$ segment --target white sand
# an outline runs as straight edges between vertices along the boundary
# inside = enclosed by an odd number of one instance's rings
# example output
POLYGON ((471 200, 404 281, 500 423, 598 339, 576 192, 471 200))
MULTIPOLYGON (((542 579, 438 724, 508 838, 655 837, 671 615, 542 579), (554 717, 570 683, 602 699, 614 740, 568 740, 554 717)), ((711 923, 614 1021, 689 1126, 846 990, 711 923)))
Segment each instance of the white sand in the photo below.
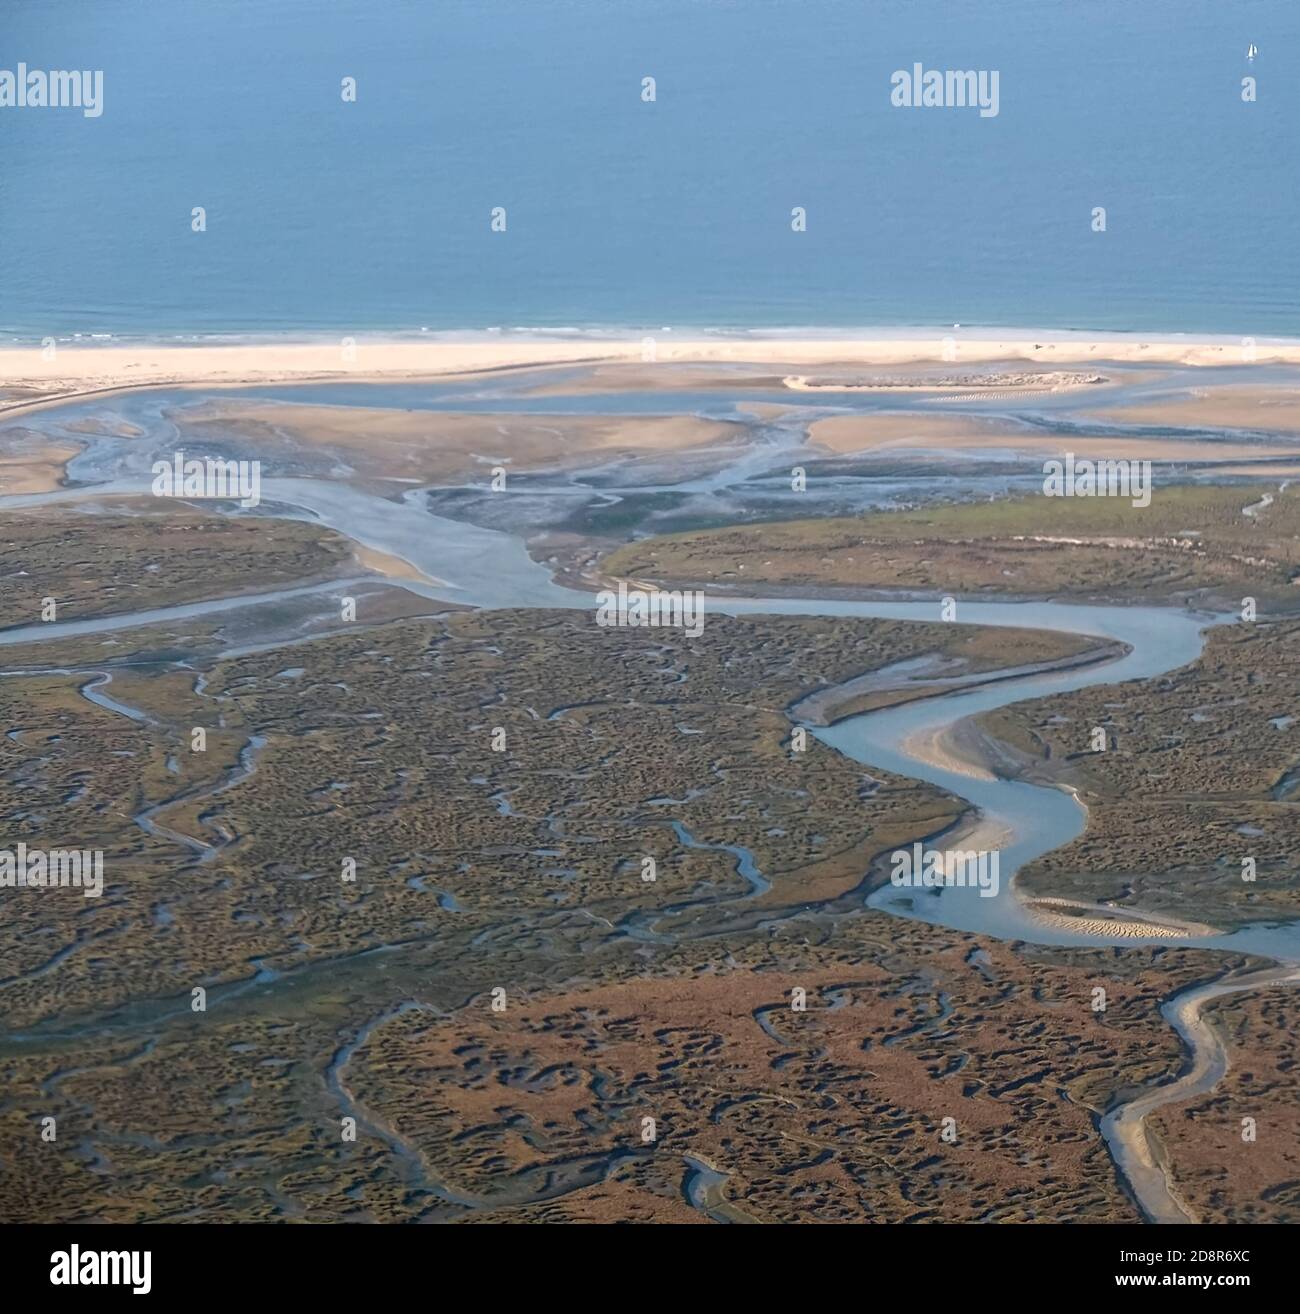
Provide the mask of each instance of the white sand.
MULTIPOLYGON (((0 387, 37 389, 41 395, 0 403, 0 415, 12 415, 53 400, 132 387, 192 384, 231 386, 288 381, 414 379, 526 366, 645 361, 645 338, 630 339, 497 339, 406 341, 360 340, 350 352, 339 342, 177 346, 60 346, 51 361, 37 348, 0 348, 0 387)), ((899 337, 867 339, 764 338, 682 340, 654 334, 654 363, 767 363, 793 366, 947 364, 955 367, 1008 360, 1060 365, 1108 361, 1199 365, 1242 364, 1248 354, 1240 339, 1141 340, 1134 337, 957 337, 956 360, 944 361, 946 338, 899 337)), ((1259 342, 1252 350, 1257 361, 1300 364, 1300 340, 1279 340, 1275 343, 1259 342)))

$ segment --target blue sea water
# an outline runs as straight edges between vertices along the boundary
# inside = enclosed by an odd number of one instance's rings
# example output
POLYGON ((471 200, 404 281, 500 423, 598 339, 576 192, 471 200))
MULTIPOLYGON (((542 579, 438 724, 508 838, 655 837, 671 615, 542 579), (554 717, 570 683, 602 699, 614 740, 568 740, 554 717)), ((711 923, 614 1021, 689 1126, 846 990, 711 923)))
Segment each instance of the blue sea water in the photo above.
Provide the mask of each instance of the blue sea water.
POLYGON ((1300 5, 1291 0, 475 0, 0 0, 0 67, 104 69, 104 112, 0 108, 0 336, 406 331, 504 327, 1019 326, 1268 335, 1300 333, 1300 5), (914 65, 999 71, 1000 111, 894 108, 889 77, 914 65), (1242 103, 1241 78, 1258 78, 1258 102, 1242 103), (507 207, 507 232, 489 231, 494 206, 507 207), (791 232, 793 206, 807 208, 807 232, 791 232), (1107 232, 1091 231, 1092 207, 1107 208, 1107 232), (193 206, 206 207, 207 232, 191 232, 193 206), (357 103, 340 98, 343 77, 357 78, 357 103), (658 99, 642 102, 642 78, 653 76, 658 99))

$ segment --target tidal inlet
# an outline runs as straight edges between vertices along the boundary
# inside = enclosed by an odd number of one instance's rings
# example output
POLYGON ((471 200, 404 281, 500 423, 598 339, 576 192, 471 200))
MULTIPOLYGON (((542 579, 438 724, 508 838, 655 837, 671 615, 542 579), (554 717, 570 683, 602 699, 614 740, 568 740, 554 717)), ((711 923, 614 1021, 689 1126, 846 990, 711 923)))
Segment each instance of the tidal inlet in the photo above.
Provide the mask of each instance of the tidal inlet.
POLYGON ((1185 29, 1173 6, 867 6, 491 4, 117 3, 19 7, 0 59, 0 124, 16 208, 0 214, 0 1222, 65 1228, 41 1281, 185 1290, 163 1258, 223 1223, 221 1246, 330 1245, 331 1224, 885 1225, 909 1245, 1038 1245, 1108 1286, 1133 1265, 1187 1287, 1236 1281, 1300 1212, 1300 267, 1285 159, 1300 117, 1281 0, 1185 29), (1170 97, 1133 72, 1156 58, 1196 94, 1170 97), (1055 147, 1087 163, 1069 188, 1042 172, 1055 147), (911 180, 907 204, 880 204, 880 179, 911 180), (158 1253, 155 1273, 109 1260, 158 1253))

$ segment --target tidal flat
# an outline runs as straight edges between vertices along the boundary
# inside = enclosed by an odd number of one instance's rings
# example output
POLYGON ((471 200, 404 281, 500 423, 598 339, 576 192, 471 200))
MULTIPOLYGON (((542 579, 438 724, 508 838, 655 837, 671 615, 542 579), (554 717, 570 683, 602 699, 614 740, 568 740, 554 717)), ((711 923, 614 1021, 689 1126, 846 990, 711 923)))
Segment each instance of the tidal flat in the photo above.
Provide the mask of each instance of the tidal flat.
MULTIPOLYGON (((1010 777, 1075 790, 1089 811, 1083 836, 1034 860, 1015 878, 1028 898, 1108 905, 1146 931, 1202 919, 1214 929, 1292 919, 1293 649, 1296 497, 1272 472, 1285 444, 1274 437, 1192 431, 1145 438, 1167 477, 1149 507, 1025 497, 1039 446, 1073 443, 1081 409, 1187 384, 1187 371, 1099 362, 1096 386, 1013 386, 991 365, 971 401, 929 367, 900 389, 844 365, 828 390, 788 388, 784 368, 719 361, 495 372, 444 383, 318 385, 305 395, 141 391, 21 416, 44 490, 0 501, 0 566, 15 586, 2 630, 0 808, 12 837, 99 846, 107 859, 102 900, 7 890, 0 942, 0 1217, 340 1221, 1121 1221, 1151 1216, 1101 1131, 1110 1113, 1173 1086, 1188 1056, 1161 1007, 1208 982, 1268 968, 1246 950, 1083 934, 1066 944, 957 928, 876 900, 883 858, 915 842, 956 843, 982 823, 964 785, 962 754, 1010 777), (947 788, 873 766, 800 729, 1001 687, 1032 693, 1055 678, 1065 690, 936 733, 955 754, 947 788), (1210 628, 1201 659, 1148 679, 1108 680, 1135 653, 1103 623, 1035 600, 1225 606, 1250 585, 1263 620, 1210 628), (266 462, 270 501, 255 512, 141 497, 147 465, 182 433, 186 449, 266 462), (614 578, 708 586, 704 632, 597 626, 592 592, 614 578), (1217 878, 1243 843, 1259 858, 1259 879, 1245 891, 1217 878), (1105 765, 1079 753, 1078 734, 1100 721, 1115 740, 1105 765), (45 596, 60 598, 59 629, 29 615, 45 596), (850 615, 855 597, 924 597, 850 615), (1226 460, 1261 474, 1207 485, 1226 460), (1017 598, 1019 607, 962 613, 973 601, 1017 598), (59 1121, 54 1147, 31 1132, 44 1115, 59 1121), (958 625, 940 619, 945 593, 958 594, 958 625)), ((1198 1217, 1293 1216, 1281 986, 1215 1001, 1227 1038, 1227 1080, 1186 1108, 1159 1105, 1141 1127, 1198 1217), (1258 1116, 1275 1136, 1266 1171, 1234 1171, 1232 1129, 1258 1116)), ((1199 622, 1170 611, 1193 654, 1199 622)))

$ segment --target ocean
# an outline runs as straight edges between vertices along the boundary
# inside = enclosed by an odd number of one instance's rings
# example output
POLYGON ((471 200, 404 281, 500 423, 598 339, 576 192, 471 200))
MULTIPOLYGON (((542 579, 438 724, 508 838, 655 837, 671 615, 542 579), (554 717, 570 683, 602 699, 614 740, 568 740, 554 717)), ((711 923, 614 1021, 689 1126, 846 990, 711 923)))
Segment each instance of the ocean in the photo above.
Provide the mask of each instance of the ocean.
POLYGON ((486 329, 1000 327, 1300 336, 1300 5, 1290 0, 1086 0, 996 0, 152 0, 2 0, 0 68, 103 70, 103 110, 0 107, 0 341, 82 336, 333 334, 486 329), (917 66, 998 73, 997 115, 969 106, 894 106, 891 75, 917 66), (1242 101, 1245 76, 1256 78, 1256 101, 1242 101), (204 207, 206 231, 192 231, 194 207, 204 207), (356 101, 343 100, 343 78, 356 79, 356 101))

